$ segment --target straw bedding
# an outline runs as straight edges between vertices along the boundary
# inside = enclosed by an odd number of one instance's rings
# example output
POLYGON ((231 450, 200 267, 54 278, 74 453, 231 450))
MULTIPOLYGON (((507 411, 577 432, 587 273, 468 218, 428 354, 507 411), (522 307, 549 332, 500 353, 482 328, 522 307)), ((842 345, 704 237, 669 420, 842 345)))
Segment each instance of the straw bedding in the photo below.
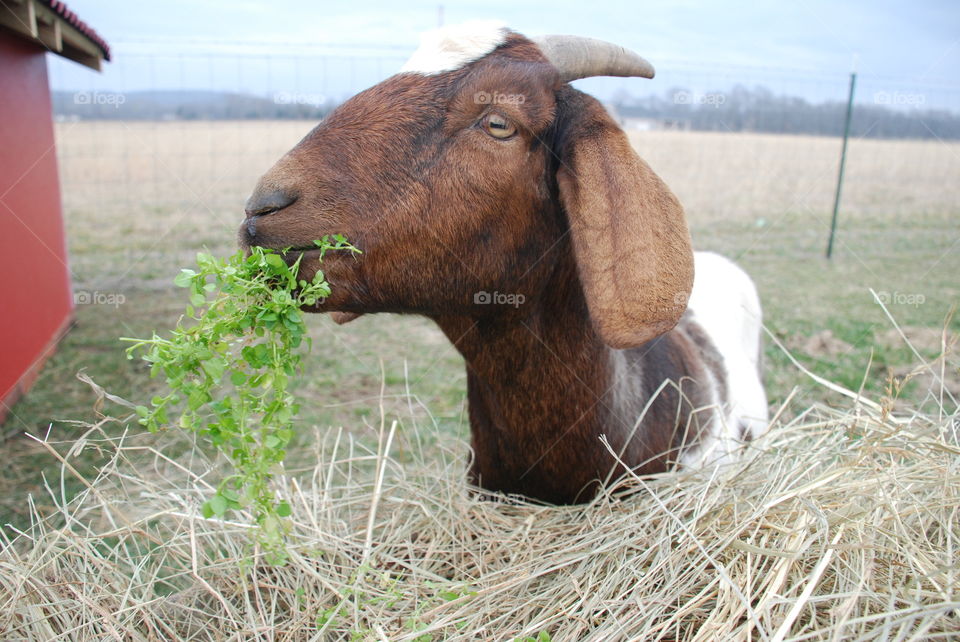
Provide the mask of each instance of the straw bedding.
POLYGON ((768 436, 752 444, 743 460, 722 470, 671 473, 630 482, 637 492, 625 497, 601 496, 589 505, 560 508, 480 497, 465 484, 463 446, 410 452, 409 428, 387 419, 371 447, 342 429, 317 433, 315 467, 279 478, 278 486, 293 506, 289 564, 273 568, 249 557, 249 530, 241 515, 228 522, 200 518, 198 505, 209 495, 216 468, 195 448, 173 457, 157 449, 167 436, 110 433, 99 423, 78 444, 46 444, 65 476, 80 475, 70 464, 78 449, 99 448, 104 460, 96 478, 84 478, 85 492, 65 503, 54 474, 47 477, 57 509, 23 532, 7 531, 0 559, 0 632, 9 640, 339 640, 778 640, 948 639, 960 632, 960 455, 957 412, 946 412, 941 397, 931 412, 906 411, 887 400, 877 402, 855 397, 833 407, 817 405, 778 420, 768 436))

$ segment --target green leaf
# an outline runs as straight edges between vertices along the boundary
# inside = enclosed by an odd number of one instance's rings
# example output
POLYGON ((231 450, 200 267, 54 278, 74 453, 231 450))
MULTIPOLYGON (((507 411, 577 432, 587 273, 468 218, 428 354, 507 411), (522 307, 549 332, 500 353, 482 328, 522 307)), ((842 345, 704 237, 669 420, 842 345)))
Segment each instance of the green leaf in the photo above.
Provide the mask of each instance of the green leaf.
POLYGON ((225 514, 228 507, 228 500, 220 494, 216 494, 207 502, 211 511, 217 516, 221 517, 225 514))
POLYGON ((221 379, 226 368, 226 363, 220 359, 213 358, 206 361, 204 361, 202 366, 204 370, 214 381, 218 381, 221 379))
POLYGON ((283 501, 278 504, 277 509, 277 515, 280 517, 289 517, 292 513, 292 509, 289 503, 285 501, 283 501))
POLYGON ((267 265, 273 268, 282 274, 286 274, 288 270, 287 264, 283 261, 282 257, 276 254, 266 254, 264 258, 267 265))
POLYGON ((282 440, 278 437, 274 435, 269 435, 264 439, 264 444, 267 448, 272 449, 276 449, 280 448, 284 445, 282 440))
POLYGON ((193 278, 198 275, 196 272, 190 269, 181 269, 180 273, 175 277, 174 284, 179 287, 188 287, 191 285, 193 278))

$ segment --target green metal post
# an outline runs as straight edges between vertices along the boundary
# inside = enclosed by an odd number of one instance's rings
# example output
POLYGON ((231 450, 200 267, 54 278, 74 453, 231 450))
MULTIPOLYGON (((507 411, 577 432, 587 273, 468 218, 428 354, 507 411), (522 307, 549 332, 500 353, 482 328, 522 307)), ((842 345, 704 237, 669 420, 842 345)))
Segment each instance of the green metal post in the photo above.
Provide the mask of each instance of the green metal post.
POLYGON ((852 72, 850 78, 849 90, 841 155, 838 177, 832 216, 830 232, 826 253, 826 258, 831 259, 836 229, 841 192, 844 174, 846 155, 852 115, 856 78, 856 72, 852 72))

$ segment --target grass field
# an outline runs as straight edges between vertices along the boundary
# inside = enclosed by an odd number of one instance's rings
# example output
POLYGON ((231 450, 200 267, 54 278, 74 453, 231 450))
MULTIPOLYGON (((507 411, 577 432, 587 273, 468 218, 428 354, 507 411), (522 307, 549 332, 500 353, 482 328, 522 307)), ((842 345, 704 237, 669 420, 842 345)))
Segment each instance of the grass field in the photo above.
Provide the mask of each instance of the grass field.
MULTIPOLYGON (((631 134, 637 147, 686 204, 697 249, 717 250, 735 259, 753 275, 761 292, 767 326, 812 370, 849 387, 883 395, 892 376, 903 376, 916 359, 894 331, 868 289, 879 292, 926 359, 939 353, 939 333, 960 292, 960 145, 935 142, 854 141, 851 146, 836 255, 831 263, 823 259, 840 141, 786 136, 651 132, 631 134)), ((25 431, 68 443, 78 432, 70 420, 95 420, 94 395, 75 375, 82 370, 112 393, 142 403, 156 388, 142 364, 126 360, 118 336, 144 336, 173 326, 185 303, 183 292, 172 287, 172 278, 204 246, 216 253, 232 252, 244 200, 260 173, 311 128, 309 122, 61 123, 57 132, 71 265, 76 291, 122 295, 120 305, 78 305, 75 327, 43 372, 31 393, 15 406, 3 429, 7 462, 0 475, 0 523, 24 524, 28 518, 24 495, 31 491, 41 509, 48 503, 41 475, 53 462, 47 452, 22 435, 25 431)), ((422 318, 385 315, 363 318, 342 328, 319 316, 311 319, 314 348, 298 390, 304 401, 302 443, 311 441, 314 427, 343 426, 358 436, 376 438, 382 382, 386 416, 418 416, 424 443, 441 442, 466 457, 465 377, 461 359, 432 325, 422 318)), ((766 343, 766 376, 771 404, 779 404, 798 386, 794 407, 832 400, 828 392, 809 383, 770 340, 766 343)), ((311 468, 311 447, 290 466, 311 468)), ((954 334, 960 326, 955 317, 949 324, 954 334)), ((913 383, 903 394, 922 389, 913 383)), ((956 386, 955 362, 950 382, 956 386)))

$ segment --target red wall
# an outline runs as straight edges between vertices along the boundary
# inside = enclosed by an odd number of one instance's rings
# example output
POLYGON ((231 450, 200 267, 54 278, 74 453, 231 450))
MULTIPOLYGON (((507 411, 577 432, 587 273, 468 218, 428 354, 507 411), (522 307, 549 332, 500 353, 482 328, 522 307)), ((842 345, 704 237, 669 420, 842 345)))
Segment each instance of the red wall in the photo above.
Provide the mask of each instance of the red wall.
POLYGON ((32 383, 37 371, 70 319, 73 305, 64 235, 49 91, 44 49, 0 30, 0 187, 0 403, 0 422, 16 396, 32 383))

